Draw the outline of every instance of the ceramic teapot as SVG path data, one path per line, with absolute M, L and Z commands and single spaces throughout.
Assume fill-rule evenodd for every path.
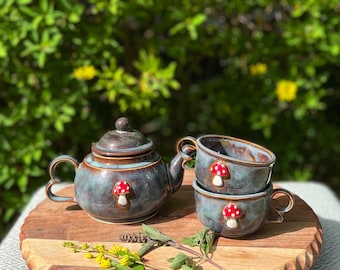
M 56 158 L 49 164 L 49 172 L 51 179 L 46 187 L 46 193 L 49 199 L 56 202 L 63 202 L 68 201 L 75 202 L 93 218 L 99 221 L 113 223 L 129 223 L 140 222 L 154 216 L 168 197 L 179 189 L 182 183 L 184 171 L 181 164 L 186 160 L 182 153 L 187 153 L 189 160 L 192 146 L 180 145 L 181 154 L 177 153 L 169 165 L 165 164 L 161 157 L 155 150 L 152 140 L 144 136 L 141 132 L 129 129 L 128 118 L 122 117 L 115 122 L 115 130 L 108 131 L 98 142 L 92 144 L 91 153 L 87 155 L 81 163 L 71 156 L 63 155 Z M 74 198 L 59 196 L 53 193 L 52 187 L 60 181 L 55 172 L 57 165 L 64 162 L 70 163 L 75 167 L 74 188 Z

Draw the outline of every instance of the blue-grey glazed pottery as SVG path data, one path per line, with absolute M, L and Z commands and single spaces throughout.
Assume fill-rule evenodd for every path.
M 96 220 L 104 222 L 121 223 L 134 223 L 150 218 L 155 215 L 168 197 L 179 189 L 183 179 L 182 156 L 177 154 L 169 165 L 165 164 L 160 155 L 156 152 L 152 141 L 138 131 L 130 129 L 126 118 L 119 118 L 116 122 L 116 129 L 108 132 L 97 142 L 92 144 L 91 153 L 86 156 L 80 164 L 76 159 L 67 155 L 59 156 L 52 161 L 49 167 L 50 181 L 46 187 L 46 193 L 49 199 L 58 202 L 72 201 L 78 203 L 80 207 Z M 74 188 L 74 197 L 62 197 L 54 194 L 51 187 L 59 182 L 56 172 L 56 167 L 61 163 L 70 163 L 75 167 Z M 183 145 L 184 152 L 189 153 L 191 149 Z
M 257 144 L 241 139 L 228 136 L 218 135 L 205 135 L 196 139 L 192 137 L 187 137 L 181 138 L 182 142 L 190 142 L 196 153 L 195 162 L 195 173 L 197 181 L 206 189 L 210 191 L 223 194 L 236 195 L 255 193 L 264 189 L 270 181 L 272 172 L 272 168 L 275 162 L 275 155 L 269 150 Z
M 282 214 L 286 213 L 292 209 L 294 205 L 294 197 L 290 192 L 284 189 L 273 189 L 272 184 L 268 184 L 265 190 L 257 193 L 245 195 L 227 195 L 210 192 L 201 187 L 195 179 L 192 184 L 195 195 L 195 204 L 197 216 L 202 224 L 224 237 L 229 238 L 236 238 L 248 235 L 260 229 L 264 224 L 271 223 L 282 223 L 284 219 Z M 272 207 L 272 202 L 274 195 L 281 193 L 288 197 L 289 201 L 286 207 L 280 208 L 273 208 L 276 212 L 277 216 L 275 219 L 269 219 L 269 214 Z

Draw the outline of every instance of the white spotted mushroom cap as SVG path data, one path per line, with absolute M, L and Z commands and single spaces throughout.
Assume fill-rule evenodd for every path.
M 238 206 L 234 204 L 230 204 L 226 206 L 223 211 L 223 215 L 228 218 L 240 218 L 242 214 L 242 210 L 238 208 Z
M 114 194 L 119 195 L 127 194 L 130 193 L 130 188 L 129 184 L 125 181 L 120 181 L 116 183 L 113 190 Z
M 212 165 L 210 170 L 212 174 L 224 177 L 229 175 L 229 171 L 227 167 L 224 163 L 220 162 L 217 162 Z

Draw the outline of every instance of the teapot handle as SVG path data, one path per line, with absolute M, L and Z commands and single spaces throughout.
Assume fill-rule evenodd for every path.
M 193 154 L 196 150 L 197 149 L 196 138 L 195 138 L 191 136 L 188 136 L 181 138 L 177 143 L 176 149 L 177 147 L 177 152 L 182 158 L 183 159 L 182 166 L 183 169 L 190 169 L 194 170 L 193 166 L 189 166 L 188 163 L 189 162 L 194 159 L 193 156 L 195 154 Z
M 61 180 L 56 176 L 55 171 L 56 168 L 59 163 L 64 162 L 68 162 L 72 164 L 75 168 L 75 170 L 77 170 L 79 166 L 79 162 L 74 158 L 70 156 L 66 155 L 63 155 L 56 158 L 50 163 L 49 168 L 49 172 L 51 179 L 47 185 L 46 186 L 45 191 L 48 198 L 53 201 L 58 202 L 75 202 L 75 198 L 55 195 L 52 190 L 53 185 L 61 182 Z

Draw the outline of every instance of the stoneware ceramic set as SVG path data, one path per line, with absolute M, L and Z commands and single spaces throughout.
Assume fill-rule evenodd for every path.
M 184 170 L 188 161 L 195 159 L 195 178 L 192 184 L 195 194 L 195 202 L 198 219 L 205 226 L 225 237 L 239 237 L 252 233 L 268 222 L 282 223 L 284 214 L 292 209 L 295 200 L 289 191 L 282 189 L 274 189 L 270 180 L 275 158 L 273 153 L 261 146 L 240 139 L 218 135 L 206 135 L 198 138 L 186 137 L 180 139 L 177 145 L 177 154 L 169 164 L 165 164 L 160 155 L 156 152 L 153 142 L 138 131 L 129 128 L 128 119 L 122 117 L 115 122 L 115 130 L 108 131 L 98 142 L 92 144 L 91 152 L 80 162 L 68 155 L 63 155 L 56 158 L 51 162 L 49 168 L 50 180 L 46 187 L 46 193 L 49 199 L 56 202 L 63 202 L 68 201 L 75 202 L 94 219 L 101 222 L 116 223 L 132 223 L 141 222 L 152 217 L 157 213 L 168 197 L 179 189 L 183 180 Z M 72 163 L 75 169 L 74 186 L 74 197 L 65 197 L 54 194 L 52 190 L 53 186 L 61 181 L 56 174 L 56 169 L 59 163 Z M 274 196 L 280 193 L 288 197 L 289 201 L 284 208 L 273 208 L 272 204 Z M 269 214 L 272 207 L 278 216 L 270 220 Z

